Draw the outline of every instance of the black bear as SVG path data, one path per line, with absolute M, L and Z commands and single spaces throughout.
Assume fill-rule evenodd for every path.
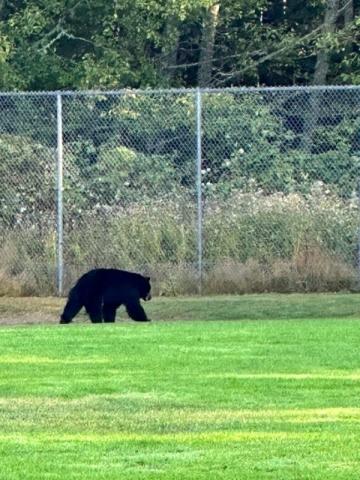
M 128 314 L 134 321 L 149 321 L 145 312 L 140 303 L 140 298 L 146 301 L 151 299 L 151 292 L 150 277 L 146 277 L 136 273 L 115 269 L 106 269 L 102 268 L 92 270 L 88 272 L 81 277 L 70 291 L 69 296 L 60 320 L 62 324 L 70 323 L 83 306 L 93 323 L 110 322 L 115 322 L 116 310 L 120 305 L 124 304 Z

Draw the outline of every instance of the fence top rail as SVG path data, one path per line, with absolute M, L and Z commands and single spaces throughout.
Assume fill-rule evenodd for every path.
M 240 87 L 218 88 L 190 88 L 156 89 L 130 89 L 108 90 L 77 90 L 39 91 L 0 91 L 0 97 L 15 96 L 81 96 L 104 95 L 127 95 L 131 94 L 135 95 L 139 94 L 143 95 L 162 94 L 195 94 L 196 92 L 207 93 L 241 93 L 284 92 L 319 91 L 334 91 L 353 90 L 360 91 L 360 85 L 323 85 L 319 86 L 292 86 L 270 87 Z

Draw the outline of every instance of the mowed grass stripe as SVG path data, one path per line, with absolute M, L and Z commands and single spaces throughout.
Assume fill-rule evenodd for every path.
M 360 441 L 360 322 L 356 319 L 324 319 L 320 321 L 310 319 L 294 320 L 223 322 L 161 322 L 143 326 L 128 323 L 112 325 L 37 326 L 24 328 L 4 327 L 0 330 L 0 479 L 10 480 L 39 478 L 112 480 L 119 479 L 263 479 L 358 479 L 360 474 L 360 456 L 358 452 Z
M 263 440 L 265 441 L 308 440 L 328 440 L 328 434 L 319 432 L 295 432 L 281 431 L 273 432 L 259 431 L 255 432 L 251 431 L 235 432 L 209 431 L 207 432 L 175 433 L 167 434 L 146 434 L 127 432 L 108 434 L 99 434 L 97 435 L 89 433 L 81 434 L 59 434 L 47 435 L 41 434 L 33 435 L 11 434 L 0 434 L 0 442 L 40 443 L 57 442 L 83 442 L 106 443 L 146 442 L 147 443 L 172 443 L 179 442 L 180 444 L 187 443 L 210 443 L 243 442 Z M 336 433 L 332 439 L 334 441 L 340 439 L 342 436 Z

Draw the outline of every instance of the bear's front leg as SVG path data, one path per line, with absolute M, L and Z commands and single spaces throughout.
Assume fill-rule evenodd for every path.
M 85 306 L 86 311 L 89 316 L 92 323 L 102 323 L 102 298 L 100 297 L 94 297 L 91 301 L 91 302 L 86 303 Z
M 102 309 L 104 322 L 108 323 L 113 322 L 115 322 L 117 305 L 109 304 L 104 304 Z
M 142 306 L 141 305 L 139 300 L 132 299 L 132 300 L 126 303 L 126 309 L 129 316 L 131 318 L 136 321 L 141 321 L 145 322 L 150 321 L 147 316 Z

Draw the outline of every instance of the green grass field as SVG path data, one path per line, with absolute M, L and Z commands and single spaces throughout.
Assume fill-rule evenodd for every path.
M 360 478 L 360 295 L 257 295 L 253 296 L 194 299 L 154 299 L 147 308 L 155 322 L 149 324 L 119 322 L 114 325 L 90 325 L 80 318 L 77 324 L 67 326 L 51 325 L 5 325 L 8 318 L 35 322 L 44 313 L 55 322 L 64 299 L 0 299 L 0 373 L 0 478 L 5 480 L 52 479 L 80 480 L 149 479 L 221 479 L 332 480 Z

